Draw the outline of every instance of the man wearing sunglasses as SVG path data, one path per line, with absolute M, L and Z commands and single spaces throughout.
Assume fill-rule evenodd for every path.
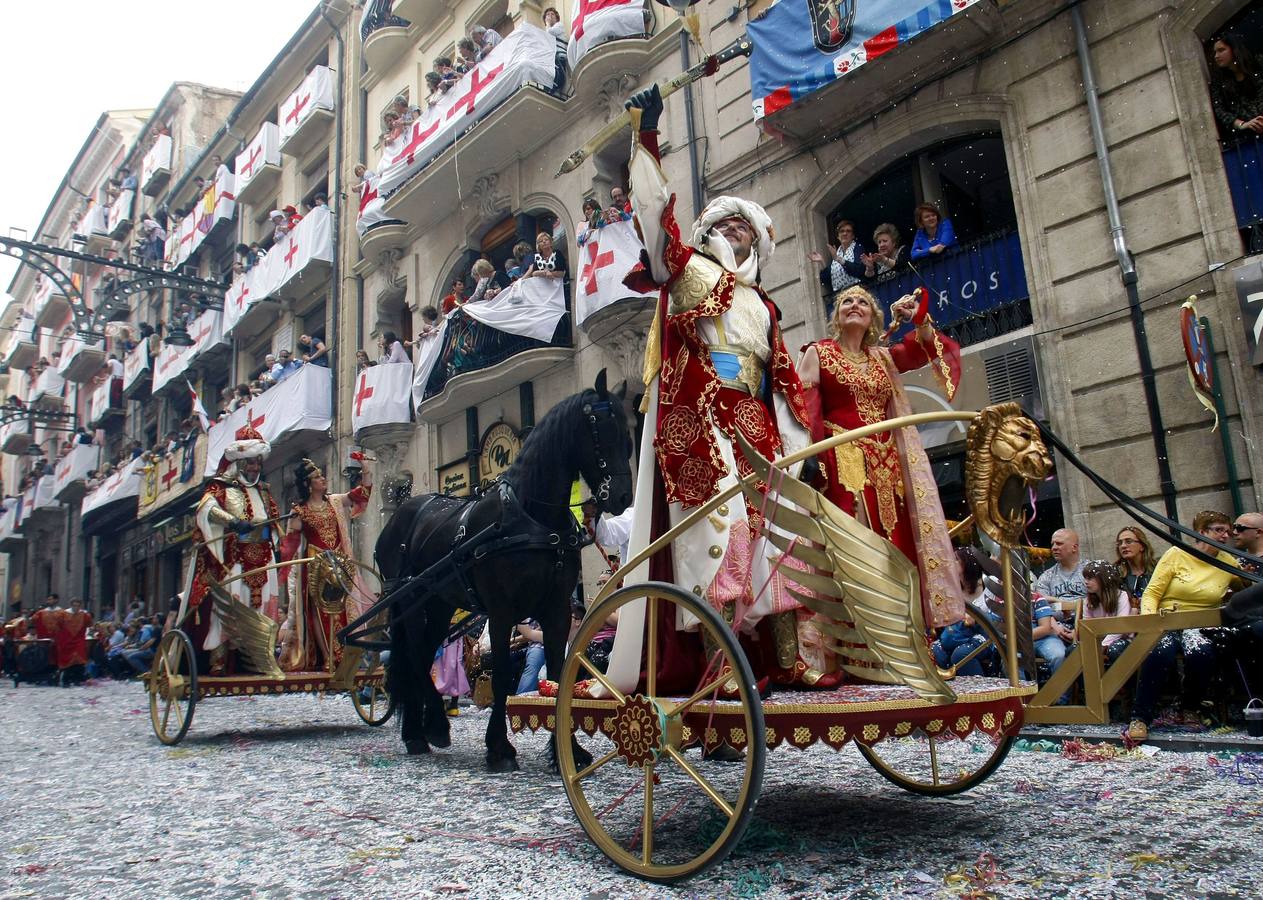
M 1263 556 L 1263 513 L 1245 513 L 1238 516 L 1231 527 L 1233 541 L 1236 548 L 1256 557 Z M 1243 561 L 1242 568 L 1252 572 L 1259 573 L 1258 565 Z

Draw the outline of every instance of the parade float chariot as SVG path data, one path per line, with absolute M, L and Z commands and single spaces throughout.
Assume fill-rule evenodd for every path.
M 1024 720 L 1024 706 L 1037 687 L 1020 677 L 1029 660 L 1019 661 L 1020 632 L 1029 633 L 1029 596 L 1015 589 L 1014 565 L 1006 565 L 1022 535 L 1029 487 L 1046 478 L 1052 464 L 1037 427 L 1013 403 L 974 412 L 940 412 L 911 415 L 838 434 L 771 465 L 743 442 L 742 450 L 755 472 L 700 507 L 623 566 L 596 598 L 575 636 L 554 696 L 522 695 L 509 698 L 508 713 L 513 731 L 543 729 L 574 738 L 593 761 L 577 761 L 574 741 L 556 740 L 563 786 L 583 830 L 618 867 L 645 879 L 669 883 L 695 875 L 722 860 L 742 838 L 760 795 L 767 752 L 771 748 L 854 747 L 882 776 L 907 791 L 930 796 L 954 795 L 980 784 L 1003 762 Z M 975 525 L 1001 546 L 1004 594 L 1001 612 L 1004 634 L 985 615 L 975 618 L 987 641 L 949 671 L 938 668 L 930 651 L 917 568 L 894 545 L 832 504 L 818 491 L 778 471 L 801 459 L 884 430 L 945 421 L 968 421 L 966 484 Z M 762 698 L 749 662 L 731 626 L 701 596 L 672 584 L 651 582 L 622 585 L 622 577 L 691 527 L 709 527 L 706 518 L 741 491 L 775 528 L 762 534 L 810 570 L 782 568 L 805 607 L 818 615 L 822 638 L 838 651 L 859 637 L 876 663 L 869 680 L 826 690 L 781 690 Z M 635 614 L 637 604 L 646 609 L 640 682 L 633 691 L 620 690 L 584 652 L 613 614 Z M 670 621 L 694 623 L 708 658 L 705 674 L 691 694 L 658 691 L 658 674 Z M 958 676 L 955 669 L 986 653 L 994 661 L 996 677 Z M 814 803 L 819 801 L 807 756 L 797 770 Z M 727 765 L 702 761 L 721 752 L 733 760 Z M 765 496 L 756 485 L 772 485 Z
M 245 674 L 211 675 L 199 673 L 192 641 L 181 628 L 173 628 L 162 637 L 145 681 L 153 731 L 162 744 L 176 745 L 186 736 L 199 701 L 215 697 L 260 697 L 283 694 L 348 694 L 356 712 L 367 725 L 381 726 L 390 719 L 395 709 L 385 686 L 385 673 L 378 654 L 349 646 L 343 647 L 340 661 L 319 671 L 283 671 L 277 662 L 278 624 L 256 610 L 232 599 L 225 587 L 233 581 L 273 568 L 305 567 L 309 601 L 318 602 L 326 613 L 341 613 L 355 590 L 354 570 L 358 568 L 375 577 L 373 568 L 333 551 L 323 551 L 314 555 L 249 571 L 210 587 L 210 596 L 240 663 L 253 671 Z

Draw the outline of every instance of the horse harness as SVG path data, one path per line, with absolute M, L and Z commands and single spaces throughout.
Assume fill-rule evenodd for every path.
M 532 551 L 550 551 L 556 555 L 556 569 L 562 569 L 568 556 L 577 553 L 591 541 L 588 535 L 571 517 L 571 527 L 563 531 L 549 528 L 529 515 L 511 483 L 500 481 L 495 485 L 501 509 L 498 520 L 469 535 L 469 524 L 473 511 L 479 502 L 491 496 L 491 491 L 450 511 L 457 516 L 457 530 L 446 555 L 419 574 L 386 580 L 383 586 L 383 596 L 366 611 L 338 633 L 344 644 L 375 650 L 389 648 L 389 641 L 372 639 L 372 635 L 385 633 L 387 625 L 369 625 L 384 610 L 393 607 L 392 624 L 397 624 L 413 614 L 423 603 L 402 604 L 423 591 L 439 591 L 455 581 L 466 599 L 463 607 L 476 614 L 486 614 L 486 608 L 468 574 L 469 567 L 474 563 L 511 552 Z M 408 534 L 413 534 L 422 517 L 442 495 L 433 495 L 420 505 L 414 514 Z M 601 486 L 608 496 L 608 475 Z M 604 459 L 597 461 L 604 468 Z

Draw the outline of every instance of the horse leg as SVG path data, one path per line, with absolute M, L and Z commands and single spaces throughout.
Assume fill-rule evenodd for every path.
M 566 639 L 568 635 L 570 618 L 569 594 L 563 594 L 560 603 L 553 604 L 554 608 L 543 613 L 540 622 L 543 638 L 546 669 L 550 680 L 559 682 L 564 664 Z M 584 769 L 592 760 L 591 754 L 582 747 L 573 733 L 569 736 L 577 770 Z M 548 744 L 549 772 L 555 775 L 560 774 L 556 746 L 558 731 L 554 730 Z M 558 720 L 554 729 L 560 729 L 562 724 Z
M 414 671 L 417 651 L 411 632 L 422 624 L 414 619 L 411 625 L 402 622 L 391 625 L 391 663 L 388 669 L 388 688 L 400 711 L 401 733 L 407 753 L 413 755 L 429 753 L 430 747 L 424 735 L 424 711 L 421 701 L 418 674 Z M 425 676 L 428 681 L 429 676 L 427 669 Z
M 429 668 L 421 684 L 424 713 L 424 736 L 432 747 L 443 748 L 450 748 L 450 724 L 442 699 L 435 686 Z M 422 639 L 421 659 L 433 661 L 438 650 L 447 636 L 450 617 L 446 608 L 433 611 L 426 622 Z
M 492 655 L 492 677 L 494 700 L 487 728 L 485 739 L 487 750 L 487 769 L 498 774 L 517 771 L 516 750 L 508 738 L 507 732 L 506 709 L 507 698 L 513 688 L 509 642 L 510 634 L 516 623 L 511 620 L 493 616 L 489 622 L 489 632 Z

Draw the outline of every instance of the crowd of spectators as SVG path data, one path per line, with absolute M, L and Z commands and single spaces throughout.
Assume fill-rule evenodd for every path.
M 880 283 L 895 277 L 908 266 L 910 259 L 913 264 L 937 257 L 955 245 L 957 241 L 951 219 L 945 216 L 938 205 L 926 202 L 918 205 L 914 211 L 915 230 L 911 247 L 905 245 L 899 227 L 890 223 L 882 223 L 873 231 L 871 252 L 857 239 L 854 222 L 844 219 L 835 224 L 835 243 L 829 242 L 827 255 L 815 250 L 808 252 L 808 258 L 821 267 L 820 283 L 832 293 L 858 283 Z

